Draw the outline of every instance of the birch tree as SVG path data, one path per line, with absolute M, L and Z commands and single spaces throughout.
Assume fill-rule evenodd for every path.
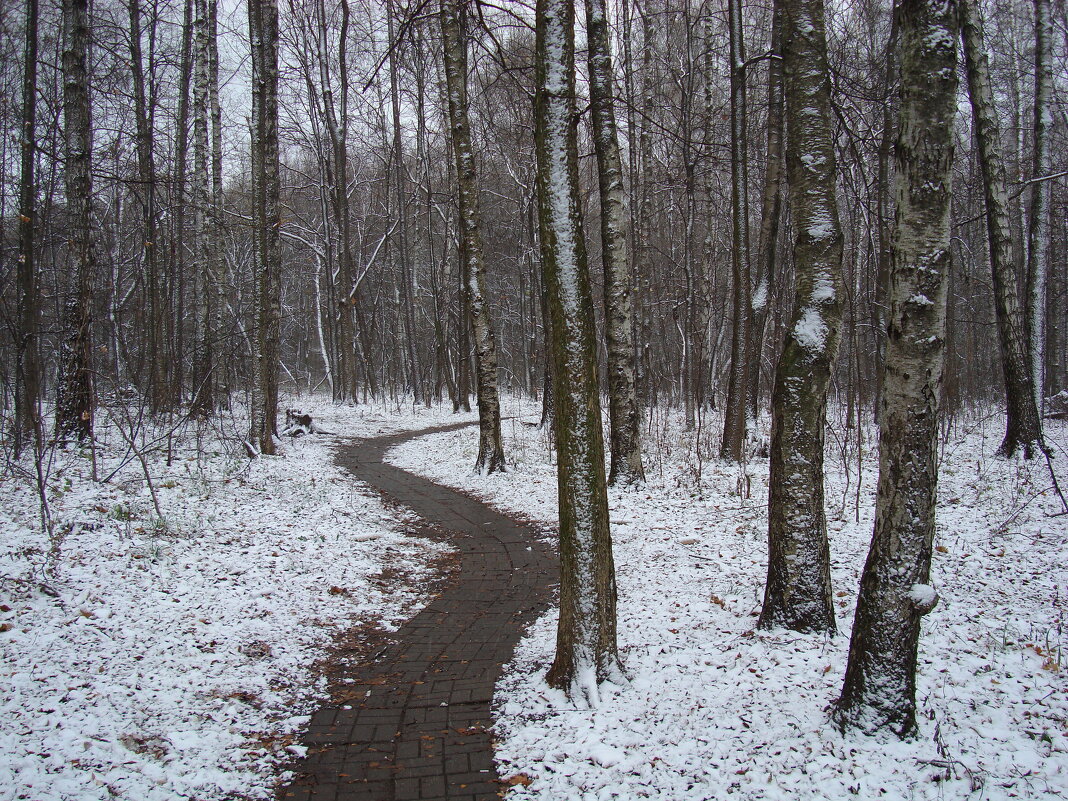
M 92 129 L 88 59 L 90 34 L 88 0 L 63 0 L 64 40 L 62 59 L 66 205 L 69 218 L 67 229 L 67 260 L 75 283 L 64 310 L 64 340 L 61 347 L 57 394 L 56 423 L 57 438 L 62 440 L 74 436 L 80 441 L 91 439 L 93 431 L 93 388 L 91 351 L 92 277 L 94 268 L 92 234 Z
M 769 562 L 765 596 L 759 624 L 763 629 L 781 626 L 804 632 L 836 631 L 830 581 L 829 548 L 824 507 L 823 468 L 827 392 L 840 337 L 842 236 L 836 202 L 836 169 L 832 133 L 823 0 L 783 0 L 783 63 L 787 129 L 785 156 L 794 234 L 793 251 L 796 273 L 795 310 L 777 368 L 772 403 L 772 428 L 769 487 Z
M 734 314 L 731 341 L 731 355 L 723 432 L 720 453 L 721 458 L 739 461 L 743 458 L 746 433 L 746 417 L 749 362 L 749 337 L 751 329 L 750 264 L 748 209 L 748 150 L 746 142 L 746 73 L 741 0 L 728 0 L 729 31 L 731 146 L 731 217 L 732 221 L 731 264 Z
M 975 0 L 959 0 L 960 26 L 964 46 L 965 62 L 986 211 L 987 237 L 993 284 L 1007 411 L 1005 436 L 998 452 L 1007 458 L 1022 449 L 1025 458 L 1030 458 L 1042 445 L 1042 430 L 1021 302 L 1009 218 L 1009 202 L 1000 126 L 995 108 L 983 30 Z
M 896 217 L 893 235 L 886 354 L 881 402 L 880 465 L 874 534 L 862 577 L 843 691 L 834 711 L 837 725 L 869 732 L 890 731 L 904 738 L 916 730 L 915 677 L 920 621 L 938 599 L 929 583 L 935 520 L 939 407 L 945 347 L 946 295 L 950 257 L 950 221 L 957 80 L 957 9 L 955 0 L 902 0 L 897 8 L 901 52 L 901 83 L 899 129 L 896 151 Z
M 614 105 L 615 99 L 609 29 L 604 0 L 586 0 L 587 32 L 592 126 L 598 169 L 598 184 L 601 207 L 601 236 L 605 281 L 605 326 L 608 360 L 610 455 L 609 483 L 631 483 L 644 480 L 639 433 L 640 420 L 637 399 L 630 264 L 624 230 L 625 198 Z
M 18 222 L 18 262 L 17 269 L 18 305 L 14 439 L 14 455 L 20 455 L 29 439 L 40 432 L 41 373 L 39 351 L 40 305 L 35 254 L 36 200 L 35 155 L 38 31 L 37 22 L 38 0 L 25 0 L 25 18 L 20 147 L 20 176 Z
M 604 452 L 598 384 L 592 296 L 578 198 L 578 163 L 575 102 L 574 7 L 572 0 L 538 0 L 536 10 L 536 72 L 535 127 L 542 258 L 550 317 L 555 412 L 553 422 L 557 450 L 561 568 L 560 611 L 555 659 L 546 678 L 550 685 L 597 704 L 599 683 L 622 676 L 616 645 L 616 591 L 604 469 Z
M 496 344 L 488 307 L 476 168 L 472 149 L 467 99 L 466 46 L 463 30 L 463 0 L 441 0 L 441 18 L 452 147 L 455 164 L 462 243 L 461 252 L 465 282 L 464 288 L 469 308 L 475 348 L 477 396 L 480 426 L 480 445 L 475 467 L 480 473 L 490 473 L 504 470 L 505 464 L 501 431 L 500 406 L 497 385 L 497 359 Z
M 276 0 L 250 0 L 248 6 L 252 60 L 252 164 L 254 263 L 257 302 L 252 403 L 250 421 L 250 445 L 262 454 L 274 454 L 279 383 L 280 300 L 280 257 L 278 243 L 281 222 L 278 138 L 278 17 Z
M 1035 24 L 1035 64 L 1034 120 L 1031 197 L 1026 270 L 1027 288 L 1028 327 L 1030 335 L 1031 370 L 1036 409 L 1040 422 L 1044 392 L 1044 375 L 1046 332 L 1046 289 L 1049 266 L 1049 247 L 1050 229 L 1048 216 L 1052 186 L 1047 177 L 1050 171 L 1049 130 L 1052 126 L 1052 50 L 1053 28 L 1049 0 L 1034 0 Z

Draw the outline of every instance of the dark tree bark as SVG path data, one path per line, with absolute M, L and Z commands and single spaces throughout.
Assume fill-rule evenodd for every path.
M 36 202 L 35 157 L 38 31 L 38 0 L 26 0 L 20 148 L 20 177 L 18 235 L 19 251 L 17 271 L 18 299 L 18 327 L 17 334 L 14 451 L 17 458 L 29 442 L 41 433 L 40 403 L 41 399 L 41 375 L 39 345 L 40 305 L 35 254 Z
M 279 385 L 280 279 L 279 230 L 281 225 L 278 136 L 278 57 L 278 17 L 276 0 L 250 0 L 248 7 L 252 58 L 252 149 L 253 217 L 257 308 L 255 340 L 254 376 L 250 428 L 250 442 L 260 453 L 270 455 L 276 452 L 275 442 Z
M 463 19 L 463 0 L 442 0 L 441 17 L 451 136 L 459 201 L 459 222 L 463 246 L 461 252 L 465 262 L 465 294 L 471 310 L 471 323 L 475 346 L 477 396 L 480 424 L 480 445 L 475 467 L 481 474 L 504 470 L 505 464 L 501 432 L 500 407 L 497 386 L 497 353 L 494 333 L 488 307 L 476 168 L 472 147 L 468 114 L 466 60 L 464 53 L 466 46 Z
M 67 258 L 74 281 L 73 291 L 64 308 L 64 340 L 61 347 L 56 414 L 57 439 L 64 440 L 74 436 L 81 442 L 91 439 L 93 431 L 93 390 L 91 348 L 92 282 L 94 263 L 92 241 L 92 191 L 91 168 L 92 129 L 88 61 L 90 34 L 88 0 L 63 0 L 64 35 L 62 62 L 64 85 L 65 188 L 68 219 Z
M 639 432 L 640 424 L 637 396 L 630 267 L 624 230 L 625 197 L 614 105 L 613 73 L 609 32 L 604 0 L 586 0 L 587 31 L 589 62 L 591 111 L 598 170 L 598 180 L 601 209 L 601 235 L 605 280 L 605 330 L 607 339 L 610 431 L 610 461 L 609 484 L 644 481 Z
M 827 392 L 840 337 L 842 236 L 836 203 L 836 170 L 832 133 L 823 0 L 783 0 L 783 60 L 787 121 L 786 156 L 790 204 L 793 217 L 796 282 L 795 312 L 778 365 L 773 396 L 769 508 L 769 567 L 760 627 L 784 626 L 798 631 L 835 632 L 823 487 L 824 436 Z
M 595 705 L 600 681 L 619 679 L 621 672 L 616 645 L 616 591 L 604 469 L 604 452 L 596 362 L 593 304 L 578 200 L 578 163 L 575 104 L 574 5 L 570 0 L 538 0 L 536 12 L 536 81 L 535 122 L 542 260 L 550 312 L 555 410 L 554 427 L 558 458 L 561 573 L 560 608 L 556 655 L 547 677 L 549 684 Z
M 749 225 L 748 218 L 748 175 L 746 133 L 746 91 L 744 39 L 742 25 L 741 0 L 728 0 L 730 53 L 731 121 L 731 190 L 732 242 L 731 249 L 733 318 L 731 344 L 731 355 L 723 432 L 720 451 L 720 458 L 739 461 L 743 458 L 746 433 L 746 394 L 748 383 L 751 323 Z
M 1030 360 L 1024 313 L 1020 301 L 1017 274 L 1018 263 L 1014 256 L 1010 225 L 1006 171 L 1001 151 L 1001 132 L 994 104 L 982 26 L 974 0 L 959 0 L 960 25 L 964 46 L 966 72 L 972 107 L 978 158 L 982 175 L 990 256 L 1007 407 L 1006 433 L 998 453 L 1009 458 L 1021 449 L 1025 458 L 1029 458 L 1042 449 L 1043 436 Z
M 916 730 L 915 675 L 921 616 L 932 609 L 937 597 L 928 584 L 935 524 L 938 424 L 945 345 L 946 293 L 950 260 L 950 221 L 957 80 L 957 9 L 955 0 L 902 0 L 897 9 L 901 51 L 901 87 L 899 133 L 896 149 L 896 214 L 889 293 L 890 306 L 880 428 L 880 467 L 874 535 L 862 578 L 843 691 L 834 712 L 837 725 L 869 732 L 890 731 L 904 738 Z
M 147 392 L 151 411 L 158 413 L 165 407 L 167 400 L 163 367 L 165 360 L 163 348 L 165 315 L 161 294 L 162 289 L 157 228 L 157 200 L 154 149 L 154 134 L 146 91 L 142 47 L 141 0 L 128 0 L 131 69 L 136 133 L 136 145 L 139 185 L 137 192 L 140 201 L 143 232 L 142 254 L 144 270 L 146 309 L 145 329 L 147 333 Z

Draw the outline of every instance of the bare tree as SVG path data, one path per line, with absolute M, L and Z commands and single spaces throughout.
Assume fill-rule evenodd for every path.
M 549 684 L 596 704 L 600 682 L 619 678 L 621 673 L 616 644 L 616 591 L 604 469 L 604 452 L 597 373 L 592 297 L 578 198 L 578 159 L 575 120 L 574 6 L 572 0 L 538 0 L 536 12 L 536 53 L 537 83 L 535 123 L 542 258 L 550 314 L 555 412 L 553 420 L 558 459 L 561 573 L 560 608 L 556 655 L 547 677 Z
M 884 372 L 880 437 L 880 469 L 874 534 L 862 578 L 843 690 L 834 714 L 838 725 L 871 733 L 887 730 L 906 738 L 916 729 L 915 672 L 921 618 L 938 600 L 928 583 L 935 526 L 938 421 L 945 347 L 946 298 L 950 256 L 950 221 L 957 80 L 957 8 L 953 0 L 902 0 L 897 9 L 901 51 L 901 86 L 899 132 L 895 154 L 897 215 L 892 243 L 893 257 L 889 288 L 890 311 Z
M 18 295 L 18 318 L 16 358 L 16 380 L 14 442 L 15 456 L 21 454 L 29 439 L 40 433 L 41 372 L 39 346 L 40 307 L 35 254 L 35 228 L 37 224 L 36 182 L 35 177 L 38 30 L 38 0 L 26 0 L 20 147 L 20 175 L 18 232 L 19 248 L 17 273 Z
M 276 0 L 250 0 L 248 7 L 252 58 L 252 144 L 253 226 L 255 250 L 256 301 L 257 305 L 253 388 L 250 427 L 250 444 L 262 454 L 274 454 L 279 384 L 280 296 L 280 271 L 279 230 L 281 225 L 278 135 L 278 17 Z
M 480 424 L 480 445 L 475 467 L 479 472 L 489 473 L 504 470 L 505 464 L 501 432 L 500 409 L 497 386 L 497 357 L 495 337 L 488 308 L 476 169 L 471 141 L 467 102 L 466 45 L 463 17 L 463 0 L 442 0 L 441 17 L 452 148 L 455 162 L 465 280 L 465 294 L 470 307 L 472 328 L 475 345 L 477 396 Z
M 62 61 L 64 83 L 63 102 L 65 150 L 65 185 L 68 216 L 67 258 L 74 281 L 73 291 L 66 303 L 56 413 L 56 437 L 63 439 L 73 436 L 82 441 L 92 438 L 94 407 L 91 352 L 92 282 L 94 263 L 92 235 L 92 128 L 88 63 L 90 32 L 88 0 L 63 0 L 64 42 Z
M 1007 411 L 1006 432 L 999 453 L 1010 457 L 1022 448 L 1025 458 L 1030 458 L 1035 450 L 1042 447 L 1043 437 L 1025 327 L 1026 322 L 1020 301 L 1017 274 L 1018 261 L 1014 258 L 1009 218 L 1009 205 L 1005 164 L 1001 152 L 1001 131 L 994 103 L 982 26 L 974 0 L 960 0 L 961 30 L 964 46 L 966 72 L 971 100 L 986 209 L 987 235 L 994 290 Z
M 773 398 L 769 504 L 769 564 L 764 603 L 759 622 L 760 627 L 784 626 L 800 631 L 835 631 L 823 486 L 824 437 L 827 393 L 840 337 L 842 237 L 836 202 L 836 167 L 832 136 L 823 0 L 783 0 L 783 61 L 787 123 L 786 158 L 790 205 L 793 217 L 796 282 L 795 311 L 777 367 Z
M 632 280 L 624 230 L 625 197 L 614 105 L 613 73 L 609 29 L 604 0 L 586 0 L 586 6 L 591 108 L 594 143 L 598 165 L 598 180 L 601 209 L 601 237 L 605 279 L 605 329 L 607 338 L 610 430 L 610 460 L 609 483 L 631 483 L 644 480 L 639 431 L 640 420 L 637 399 L 631 287 Z

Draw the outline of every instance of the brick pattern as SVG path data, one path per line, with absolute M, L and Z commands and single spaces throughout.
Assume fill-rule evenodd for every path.
M 494 685 L 525 627 L 549 605 L 559 571 L 551 549 L 537 540 L 531 528 L 504 516 L 467 496 L 382 463 L 384 451 L 410 437 L 459 428 L 461 424 L 361 441 L 339 448 L 337 462 L 392 501 L 412 509 L 428 524 L 415 527 L 417 534 L 448 540 L 460 553 L 460 567 L 451 574 L 443 591 L 391 637 L 392 643 L 369 662 L 354 665 L 343 681 L 357 700 L 320 709 L 313 715 L 304 743 L 308 748 L 307 757 L 289 766 L 297 777 L 277 793 L 282 801 L 497 801 L 503 789 L 493 763 L 490 710 Z

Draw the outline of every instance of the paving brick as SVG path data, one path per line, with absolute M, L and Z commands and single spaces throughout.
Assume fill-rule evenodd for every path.
M 461 493 L 434 484 L 381 462 L 385 450 L 415 435 L 463 427 L 459 424 L 410 434 L 394 435 L 340 446 L 336 461 L 392 501 L 408 506 L 427 523 L 408 527 L 416 535 L 449 542 L 460 554 L 460 565 L 450 574 L 441 593 L 367 659 L 348 650 L 331 673 L 340 676 L 346 692 L 342 700 L 313 714 L 304 742 L 311 747 L 306 758 L 285 766 L 298 777 L 277 792 L 279 801 L 497 801 L 499 791 L 489 732 L 493 687 L 522 632 L 551 602 L 558 575 L 555 557 L 530 528 L 505 517 Z

